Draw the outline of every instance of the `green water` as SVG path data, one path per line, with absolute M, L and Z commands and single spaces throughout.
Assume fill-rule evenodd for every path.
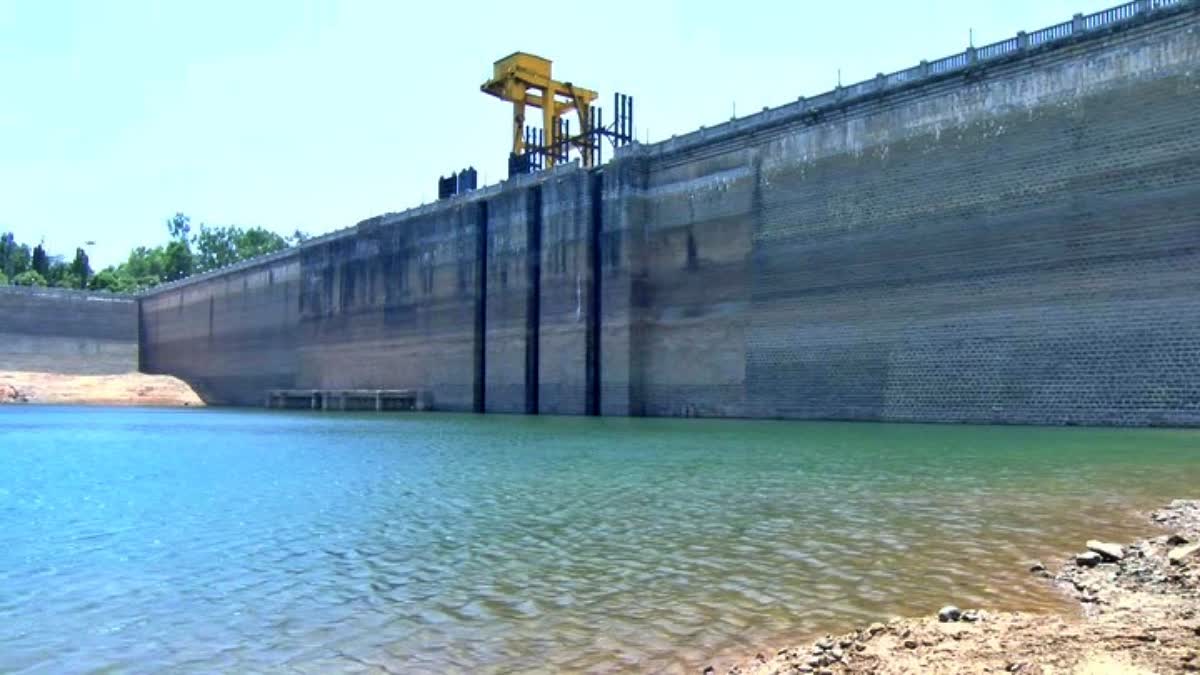
M 816 633 L 893 615 L 932 612 L 942 604 L 1050 610 L 1062 601 L 1024 571 L 1023 561 L 1071 553 L 1088 537 L 1130 538 L 1147 530 L 1137 512 L 1176 497 L 1200 496 L 1200 434 L 1194 431 L 1057 429 L 897 425 L 432 415 L 356 415 L 237 411 L 0 407 L 0 671 L 61 673 L 103 670 L 143 672 L 445 672 L 636 671 L 685 672 Z

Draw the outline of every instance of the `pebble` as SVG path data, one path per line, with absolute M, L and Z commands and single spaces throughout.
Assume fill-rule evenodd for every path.
M 871 624 L 867 629 L 868 635 L 873 636 L 886 630 L 886 627 L 881 623 L 876 622 Z
M 1125 555 L 1123 547 L 1117 544 L 1103 542 L 1096 540 L 1088 540 L 1086 546 L 1089 550 L 1101 555 L 1105 561 L 1111 562 L 1121 560 Z
M 1048 571 L 1044 564 L 1040 561 L 1034 561 L 1028 570 L 1032 573 L 1043 573 Z
M 1092 567 L 1097 565 L 1102 561 L 1102 556 L 1098 553 L 1090 551 L 1089 552 L 1078 554 L 1075 559 L 1077 565 L 1087 567 Z
M 962 620 L 968 622 L 976 622 L 980 620 L 981 616 L 979 612 L 975 610 L 968 610 L 962 614 Z
M 1166 544 L 1173 546 L 1176 546 L 1189 543 L 1189 539 L 1185 536 L 1181 534 L 1176 533 L 1169 536 L 1166 540 Z
M 919 645 L 916 641 L 912 639 L 906 639 L 903 644 L 906 648 L 910 649 L 914 649 Z
M 958 621 L 962 615 L 962 611 L 954 605 L 948 605 L 941 608 L 937 615 L 940 622 L 951 622 Z
M 1171 564 L 1182 564 L 1186 559 L 1195 555 L 1200 551 L 1200 542 L 1197 543 L 1179 546 L 1171 550 L 1168 555 L 1168 559 Z

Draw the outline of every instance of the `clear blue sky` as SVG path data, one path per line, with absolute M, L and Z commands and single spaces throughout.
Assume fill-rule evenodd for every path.
M 96 266 L 118 262 L 133 245 L 162 243 L 167 216 L 182 210 L 196 223 L 260 225 L 286 234 L 297 228 L 317 234 L 351 225 L 364 218 L 434 200 L 438 175 L 473 164 L 489 184 L 504 177 L 511 109 L 478 91 L 495 60 L 517 49 L 553 58 L 556 77 L 599 90 L 604 103 L 615 89 L 635 96 L 638 134 L 653 141 L 729 119 L 735 101 L 739 116 L 833 88 L 839 67 L 846 84 L 963 50 L 971 28 L 977 46 L 1117 4 L 1092 0 L 783 1 L 630 1 L 516 3 L 256 0 L 183 2 L 0 0 L 0 228 L 64 254 L 88 239 Z M 557 16 L 557 29 L 538 32 L 540 6 Z

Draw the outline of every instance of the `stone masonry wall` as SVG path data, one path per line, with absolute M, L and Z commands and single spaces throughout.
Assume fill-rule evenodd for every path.
M 213 403 L 260 404 L 268 387 L 418 388 L 431 393 L 435 409 L 562 414 L 719 416 L 1044 424 L 1200 425 L 1200 139 L 1192 132 L 1200 105 L 1200 7 L 1194 2 L 1157 3 L 1097 14 L 650 146 L 626 148 L 601 169 L 566 166 L 400 213 L 374 218 L 286 253 L 152 291 L 142 298 L 143 367 L 184 377 Z
M 46 372 L 69 374 L 117 374 L 138 371 L 137 304 L 133 298 L 108 294 L 54 289 L 2 286 L 0 290 L 0 370 Z

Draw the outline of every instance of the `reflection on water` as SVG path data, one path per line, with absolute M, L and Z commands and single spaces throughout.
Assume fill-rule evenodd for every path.
M 207 410 L 191 411 L 13 407 L 0 409 L 0 671 L 163 670 L 202 672 L 248 670 L 446 672 L 693 670 L 719 656 L 752 654 L 763 646 L 890 615 L 932 612 L 947 602 L 1003 608 L 1049 608 L 1059 601 L 1024 571 L 1023 560 L 1055 557 L 1090 537 L 1130 538 L 1145 528 L 1133 511 L 1184 495 L 1200 481 L 1200 434 L 1192 431 L 1134 431 L 815 423 L 543 418 L 440 415 L 354 416 Z

